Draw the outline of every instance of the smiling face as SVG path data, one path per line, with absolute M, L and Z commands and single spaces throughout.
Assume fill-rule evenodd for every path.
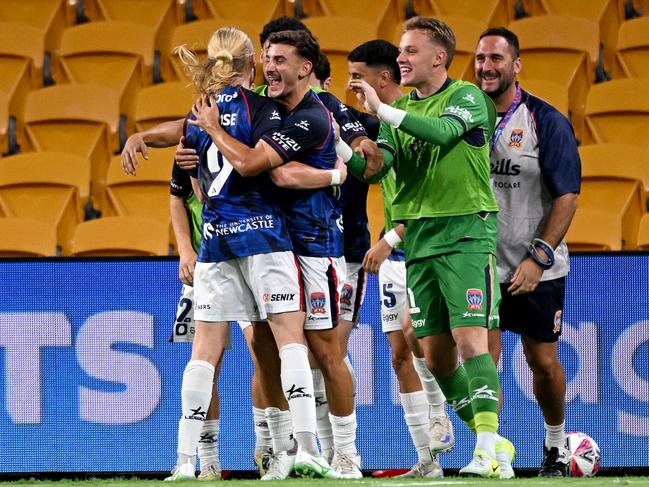
M 435 69 L 444 64 L 446 57 L 446 52 L 443 47 L 434 42 L 428 34 L 422 30 L 409 30 L 402 35 L 399 47 L 400 52 L 397 61 L 401 74 L 401 85 L 408 86 L 417 87 L 430 82 L 434 77 Z
M 299 81 L 309 75 L 311 71 L 311 62 L 302 58 L 298 53 L 295 47 L 285 44 L 270 44 L 265 51 L 264 75 L 268 83 L 268 95 L 273 98 L 284 99 L 291 95 L 295 90 Z
M 353 62 L 349 61 L 348 63 L 349 81 L 356 80 L 364 80 L 373 88 L 378 92 L 381 88 L 381 75 L 380 77 L 381 70 L 369 66 L 364 62 Z M 357 92 L 361 92 L 362 90 L 349 87 L 350 90 Z
M 514 58 L 514 48 L 510 46 L 505 38 L 500 36 L 486 36 L 480 40 L 476 49 L 474 67 L 476 80 L 479 87 L 493 99 L 496 100 L 513 86 L 516 76 L 520 72 L 521 66 L 520 58 Z

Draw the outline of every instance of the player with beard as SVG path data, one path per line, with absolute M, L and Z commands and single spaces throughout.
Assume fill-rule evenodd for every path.
M 502 296 L 500 308 L 500 328 L 520 335 L 526 360 L 533 376 L 533 391 L 544 417 L 545 438 L 543 446 L 543 458 L 539 476 L 566 476 L 568 460 L 565 436 L 565 374 L 558 356 L 558 341 L 561 331 L 566 276 L 569 271 L 568 250 L 564 238 L 576 210 L 581 176 L 580 160 L 573 131 L 569 121 L 554 107 L 522 89 L 514 80 L 522 68 L 517 35 L 505 28 L 492 28 L 482 34 L 475 53 L 475 75 L 480 88 L 492 98 L 496 105 L 500 119 L 491 143 L 491 172 L 499 208 L 499 237 L 497 247 L 498 272 Z M 491 353 L 497 363 L 501 350 L 501 330 L 491 330 L 489 336 Z

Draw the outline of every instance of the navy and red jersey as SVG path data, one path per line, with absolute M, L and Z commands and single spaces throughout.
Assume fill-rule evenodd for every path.
M 298 255 L 316 257 L 337 257 L 343 255 L 342 213 L 338 200 L 334 194 L 333 187 L 311 190 L 290 190 L 282 191 L 281 199 L 287 226 L 292 240 L 294 252 Z M 265 135 L 261 138 L 279 154 L 285 162 L 293 160 L 303 163 L 315 168 L 329 170 L 335 167 L 336 157 L 334 141 L 334 132 L 329 112 L 314 92 L 309 90 L 305 96 L 293 110 L 284 114 L 282 127 Z
M 243 178 L 224 157 L 213 143 L 209 135 L 195 126 L 185 123 L 185 133 L 188 147 L 194 148 L 199 156 L 198 177 L 201 190 L 205 198 L 202 216 L 203 221 L 201 246 L 198 258 L 199 262 L 218 262 L 252 255 L 290 250 L 292 247 L 285 222 L 277 201 L 274 186 L 266 172 L 254 177 Z M 220 113 L 220 123 L 227 133 L 248 146 L 254 147 L 264 134 L 280 130 L 281 120 L 278 107 L 274 102 L 241 87 L 228 87 L 211 98 L 212 103 L 216 100 Z
M 364 257 L 370 246 L 370 236 L 366 204 L 369 187 L 367 183 L 349 175 L 341 186 L 339 199 L 342 209 L 344 229 L 344 255 L 347 262 L 362 262 Z M 380 124 L 377 118 L 362 113 L 344 104 L 331 93 L 324 91 L 318 91 L 317 95 L 334 117 L 340 128 L 340 136 L 349 146 L 356 137 L 364 136 L 373 140 L 377 137 Z M 368 119 L 367 126 L 364 119 Z M 371 123 L 373 118 L 375 123 Z

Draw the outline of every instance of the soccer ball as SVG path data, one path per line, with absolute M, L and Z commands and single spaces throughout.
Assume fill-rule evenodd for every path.
M 569 466 L 569 472 L 571 477 L 590 477 L 595 476 L 599 469 L 600 457 L 600 449 L 596 442 L 590 437 L 584 433 L 580 432 L 572 432 L 567 434 L 567 444 L 570 455 Z

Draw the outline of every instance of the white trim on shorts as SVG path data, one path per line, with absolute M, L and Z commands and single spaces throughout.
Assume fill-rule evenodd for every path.
M 379 270 L 379 288 L 381 304 L 381 320 L 383 333 L 402 330 L 402 322 L 406 316 L 407 304 L 406 269 L 405 262 L 401 261 L 385 260 Z
M 366 286 L 366 274 L 361 263 L 357 262 L 346 262 L 346 277 L 340 293 L 340 319 L 351 322 L 355 328 L 358 326 L 358 321 L 360 314 L 360 310 L 365 296 Z
M 216 263 L 207 263 L 197 262 L 194 276 L 195 298 L 195 319 L 203 321 L 265 321 L 270 314 L 297 311 L 301 310 L 302 294 L 297 261 L 292 251 L 283 251 L 249 256 Z
M 304 288 L 305 307 L 306 309 L 305 330 L 324 330 L 334 328 L 337 324 L 339 317 L 339 298 L 345 278 L 346 268 L 344 257 L 315 257 L 297 256 L 301 271 Z

